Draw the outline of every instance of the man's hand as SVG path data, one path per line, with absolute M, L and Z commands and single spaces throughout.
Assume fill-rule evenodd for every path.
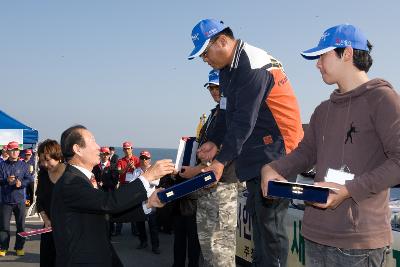
M 150 209 L 151 208 L 155 207 L 160 208 L 164 206 L 165 204 L 162 203 L 159 199 L 157 195 L 157 191 L 158 192 L 164 189 L 163 188 L 159 188 L 155 190 L 148 199 L 146 205 L 146 207 Z
M 328 187 L 338 189 L 336 190 L 330 190 L 329 197 L 328 195 L 327 203 L 323 204 L 319 203 L 313 203 L 311 204 L 315 206 L 324 209 L 334 209 L 338 207 L 344 200 L 351 197 L 345 185 L 329 182 L 318 182 L 313 185 L 315 185 L 324 187 Z
M 193 167 L 187 166 L 182 166 L 182 168 L 179 174 L 181 177 L 186 178 L 188 179 L 193 177 L 198 174 L 201 173 L 202 169 L 202 165 L 198 165 Z
M 10 185 L 14 183 L 16 178 L 15 177 L 14 175 L 9 175 L 11 176 L 8 176 L 7 180 Z
M 261 170 L 261 188 L 263 195 L 263 196 L 267 196 L 268 192 L 268 182 L 272 180 L 287 181 L 287 180 L 278 173 L 267 164 L 263 166 Z
M 134 170 L 135 168 L 135 166 L 134 161 L 130 160 L 127 165 L 127 171 L 129 168 Z
M 40 214 L 40 216 L 41 216 L 44 223 L 44 227 L 47 228 L 47 227 L 51 227 L 51 222 L 47 215 L 46 215 L 44 211 L 43 210 Z
M 22 182 L 18 179 L 16 179 L 16 184 L 15 184 L 17 188 L 20 188 L 22 186 Z
M 213 171 L 216 177 L 217 182 L 218 181 L 220 180 L 224 169 L 224 165 L 220 162 L 217 160 L 213 160 L 210 166 L 207 167 L 203 169 L 202 168 L 202 172 Z
M 46 228 L 51 227 L 51 221 L 47 218 L 45 219 L 44 220 L 44 227 Z
M 175 167 L 171 159 L 164 159 L 163 160 L 159 160 L 154 163 L 146 172 L 142 174 L 143 177 L 149 181 L 157 180 L 168 174 L 170 174 L 174 172 L 175 171 Z
M 216 145 L 212 142 L 209 141 L 205 143 L 197 150 L 197 155 L 200 160 L 203 161 L 212 161 L 216 155 L 218 151 L 218 149 Z

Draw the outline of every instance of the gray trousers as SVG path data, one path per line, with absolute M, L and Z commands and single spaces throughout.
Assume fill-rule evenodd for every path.
M 375 249 L 343 249 L 319 244 L 306 239 L 305 240 L 305 250 L 306 256 L 305 258 L 307 267 L 329 267 L 333 266 L 338 267 L 381 267 L 386 266 L 387 255 L 390 249 L 387 247 Z
M 288 249 L 288 238 L 285 227 L 285 220 L 289 204 L 289 200 L 285 199 L 267 199 L 262 196 L 260 184 L 260 177 L 247 181 L 246 183 L 249 194 L 247 199 L 246 208 L 252 219 L 253 232 L 252 234 L 254 245 L 253 262 L 253 266 L 262 267 L 287 267 Z

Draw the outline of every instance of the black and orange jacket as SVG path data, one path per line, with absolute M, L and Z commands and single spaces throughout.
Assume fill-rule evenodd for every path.
M 220 90 L 227 99 L 226 116 L 227 129 L 220 152 L 216 158 L 219 162 L 226 163 L 236 160 L 236 172 L 240 181 L 246 181 L 260 176 L 261 167 L 265 164 L 277 159 L 293 150 L 298 144 L 303 136 L 299 107 L 290 83 L 280 62 L 261 49 L 252 46 L 239 39 L 231 65 L 220 70 Z

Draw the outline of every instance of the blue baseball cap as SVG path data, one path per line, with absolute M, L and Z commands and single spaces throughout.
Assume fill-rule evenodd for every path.
M 209 82 L 205 83 L 204 87 L 206 87 L 210 85 L 211 84 L 220 86 L 219 85 L 219 70 L 216 70 L 214 69 L 210 71 L 208 77 L 208 81 Z
M 204 19 L 199 22 L 193 29 L 191 34 L 191 38 L 194 44 L 194 48 L 188 57 L 189 60 L 199 56 L 203 53 L 209 43 L 211 38 L 226 28 L 222 21 L 218 21 L 214 19 Z
M 301 54 L 305 59 L 312 60 L 317 59 L 323 54 L 332 50 L 336 48 L 340 48 L 351 47 L 354 49 L 369 51 L 367 44 L 367 39 L 360 29 L 352 25 L 348 24 L 341 24 L 328 29 L 324 32 L 317 46 L 308 50 L 302 52 Z

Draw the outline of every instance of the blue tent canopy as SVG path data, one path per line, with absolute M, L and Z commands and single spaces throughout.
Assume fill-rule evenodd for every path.
M 36 144 L 38 141 L 38 131 L 22 123 L 0 110 L 0 132 L 2 128 L 3 129 L 22 129 L 23 131 L 23 143 L 26 144 Z

